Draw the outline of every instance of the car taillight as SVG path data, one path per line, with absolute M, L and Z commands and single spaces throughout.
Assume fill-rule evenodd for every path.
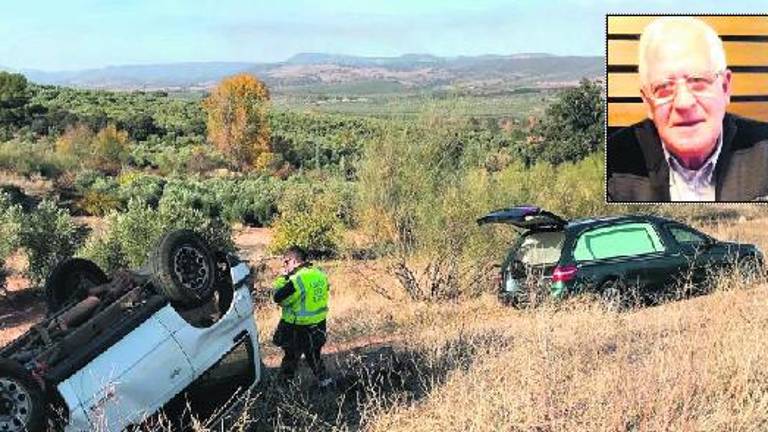
M 552 276 L 552 282 L 566 282 L 574 279 L 578 271 L 577 265 L 570 264 L 570 265 L 561 266 L 557 266 L 554 270 Z

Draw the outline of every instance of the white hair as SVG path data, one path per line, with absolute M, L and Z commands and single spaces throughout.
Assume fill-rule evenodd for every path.
M 726 69 L 727 65 L 725 53 L 721 39 L 712 27 L 700 20 L 692 17 L 663 17 L 655 20 L 645 27 L 641 36 L 639 44 L 638 61 L 639 72 L 641 85 L 648 84 L 648 80 L 647 53 L 649 48 L 669 37 L 668 32 L 696 34 L 703 36 L 710 49 L 710 58 L 718 72 Z

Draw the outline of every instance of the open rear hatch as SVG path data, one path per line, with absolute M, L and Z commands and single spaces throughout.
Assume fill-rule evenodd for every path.
M 554 270 L 560 258 L 565 238 L 564 228 L 568 221 L 557 215 L 534 206 L 518 206 L 494 211 L 476 220 L 479 225 L 491 223 L 502 223 L 512 225 L 522 232 L 521 236 L 511 248 L 501 267 L 500 289 L 502 293 L 517 297 L 521 294 L 527 295 L 533 287 L 531 285 L 548 287 Z
M 531 230 L 535 231 L 544 230 L 556 230 L 561 229 L 566 225 L 568 221 L 555 214 L 532 205 L 525 205 L 502 209 L 493 211 L 482 217 L 477 220 L 478 225 L 482 225 L 492 223 L 502 223 L 512 225 L 522 230 Z

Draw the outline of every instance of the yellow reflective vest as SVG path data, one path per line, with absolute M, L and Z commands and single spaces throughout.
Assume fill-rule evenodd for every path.
M 273 284 L 273 289 L 278 290 L 286 285 L 290 279 L 296 291 L 280 303 L 282 310 L 282 318 L 286 323 L 301 325 L 309 325 L 316 324 L 326 319 L 328 310 L 329 286 L 326 275 L 321 271 L 312 267 L 303 267 L 289 277 L 281 276 L 277 278 Z

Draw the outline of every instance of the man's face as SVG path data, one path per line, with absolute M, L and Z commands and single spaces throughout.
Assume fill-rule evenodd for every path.
M 648 75 L 648 83 L 643 89 L 643 98 L 649 110 L 649 114 L 668 150 L 690 168 L 697 168 L 713 151 L 722 129 L 722 123 L 726 108 L 730 100 L 731 83 L 731 73 L 727 70 L 716 76 L 714 81 L 707 91 L 691 91 L 686 84 L 686 78 L 693 76 L 701 76 L 718 72 L 711 58 L 709 46 L 702 35 L 681 32 L 681 34 L 670 34 L 670 37 L 649 47 L 646 58 Z M 651 97 L 650 87 L 668 80 L 677 80 L 672 99 L 664 103 L 659 103 Z
M 299 264 L 299 262 L 295 256 L 294 254 L 288 253 L 283 256 L 283 273 L 289 273 L 295 269 Z

